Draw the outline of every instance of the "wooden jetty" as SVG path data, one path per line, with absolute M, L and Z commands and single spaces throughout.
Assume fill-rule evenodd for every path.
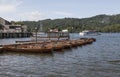
M 44 42 L 46 41 L 40 42 L 35 43 L 37 42 L 28 43 L 18 44 L 7 45 L 3 45 L 0 49 L 0 51 L 7 52 L 16 52 L 31 53 L 52 53 L 52 51 L 56 51 L 64 49 L 69 48 L 80 46 L 87 45 L 85 44 L 90 44 L 96 40 L 93 38 L 81 38 L 83 39 L 71 40 L 61 40 L 57 41 L 59 40 L 55 41 L 48 41 Z
M 0 39 L 9 38 L 20 38 L 31 37 L 32 35 L 32 33 L 26 32 L 21 32 L 17 33 L 19 32 L 13 33 L 5 32 L 1 32 L 0 35 Z

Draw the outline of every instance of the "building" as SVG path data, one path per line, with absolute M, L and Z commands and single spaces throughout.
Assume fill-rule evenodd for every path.
M 27 26 L 25 25 L 18 25 L 20 24 L 17 25 L 10 22 L 0 17 L 0 32 L 7 32 L 11 33 L 16 32 L 18 33 L 23 32 L 27 32 Z
M 54 29 L 49 29 L 48 33 L 49 32 L 58 32 L 60 31 L 56 28 Z

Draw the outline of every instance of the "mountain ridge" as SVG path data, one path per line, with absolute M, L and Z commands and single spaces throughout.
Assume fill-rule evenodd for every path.
M 44 31 L 47 31 L 49 27 L 50 28 L 58 28 L 59 30 L 66 29 L 67 29 L 71 32 L 77 32 L 88 29 L 93 30 L 97 30 L 103 32 L 120 32 L 120 14 L 112 15 L 100 14 L 102 15 L 98 15 L 87 18 L 80 18 L 82 19 L 78 18 L 70 18 L 54 19 L 48 19 L 36 21 L 19 21 L 14 23 L 16 23 L 28 25 L 29 29 L 27 30 L 32 31 L 34 31 L 34 27 L 39 26 L 40 26 L 40 22 L 41 24 L 42 22 Z

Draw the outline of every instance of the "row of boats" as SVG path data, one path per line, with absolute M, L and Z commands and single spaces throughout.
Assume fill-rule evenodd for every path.
M 52 51 L 63 50 L 61 49 L 66 49 L 74 47 L 81 46 L 88 44 L 90 44 L 96 40 L 97 39 L 91 38 L 79 38 L 81 39 L 73 40 L 65 40 L 51 41 L 45 41 L 34 43 L 36 42 L 29 43 L 15 44 L 9 45 L 5 45 L 1 46 L 0 51 L 5 52 L 20 52 L 27 53 L 31 52 L 36 53 L 36 52 L 43 53 L 51 53 Z

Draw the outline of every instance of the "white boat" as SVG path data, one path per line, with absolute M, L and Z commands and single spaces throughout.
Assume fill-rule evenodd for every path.
M 99 35 L 101 34 L 97 31 L 93 30 L 85 30 L 81 32 L 78 34 L 82 36 L 89 35 Z
M 64 30 L 61 31 L 63 32 L 68 32 L 68 30 L 66 29 Z

